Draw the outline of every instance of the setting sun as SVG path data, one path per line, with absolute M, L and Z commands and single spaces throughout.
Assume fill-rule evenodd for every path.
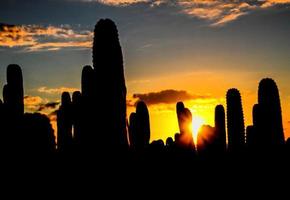
M 202 117 L 198 116 L 194 116 L 192 119 L 192 132 L 195 144 L 197 143 L 197 136 L 200 129 L 203 124 L 205 124 L 205 120 Z

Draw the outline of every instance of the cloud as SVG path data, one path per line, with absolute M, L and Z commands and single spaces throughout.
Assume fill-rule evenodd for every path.
M 84 2 L 97 2 L 111 6 L 128 6 L 134 4 L 143 3 L 147 3 L 150 7 L 166 4 L 170 6 L 177 7 L 181 13 L 197 18 L 206 20 L 210 22 L 210 26 L 221 26 L 226 24 L 232 21 L 236 20 L 242 16 L 247 14 L 255 10 L 267 8 L 280 4 L 289 4 L 290 0 L 78 0 Z
M 211 22 L 211 26 L 220 26 L 237 19 L 241 16 L 245 15 L 249 12 L 258 8 L 259 7 L 257 3 L 250 3 L 246 1 L 239 0 L 235 1 L 217 0 L 181 0 L 183 1 L 178 1 L 178 5 L 182 7 L 182 12 L 188 15 L 202 19 L 207 20 Z
M 43 113 L 51 112 L 51 110 L 55 110 L 59 104 L 59 102 L 55 101 L 49 101 L 46 99 L 44 99 L 39 96 L 32 96 L 26 95 L 24 98 L 24 102 L 25 110 L 31 112 L 45 112 Z
M 72 92 L 80 90 L 76 88 L 65 87 L 53 88 L 41 87 L 36 90 L 41 93 L 52 94 L 61 94 L 63 92 Z
M 123 6 L 133 4 L 139 3 L 150 2 L 147 0 L 100 0 L 96 1 L 98 2 L 109 5 Z
M 79 1 L 87 3 L 92 3 L 90 2 L 96 3 L 100 3 L 108 5 L 117 6 L 125 6 L 138 3 L 142 3 L 152 1 L 150 0 L 79 0 Z M 69 0 L 72 1 L 77 1 L 75 0 Z
M 37 96 L 28 96 L 28 95 L 24 97 L 24 104 L 26 109 L 32 111 L 36 111 L 38 109 L 39 105 L 43 103 L 44 100 L 41 97 Z
M 175 103 L 179 101 L 184 101 L 188 100 L 197 99 L 209 98 L 209 96 L 205 96 L 190 94 L 189 92 L 182 90 L 178 90 L 168 89 L 170 90 L 165 90 L 158 92 L 153 92 L 141 94 L 134 94 L 133 97 L 134 99 L 141 100 L 145 102 L 149 105 L 158 104 L 170 104 Z M 132 100 L 130 103 L 129 101 L 129 105 L 132 105 Z M 128 105 L 128 101 L 127 104 Z
M 76 31 L 72 29 L 68 26 L 63 26 L 59 27 L 51 26 L 44 27 L 35 25 L 11 25 L 0 23 L 0 47 L 5 47 L 9 48 L 16 47 L 20 47 L 27 51 L 48 51 L 57 50 L 65 48 L 74 48 L 78 49 L 89 48 L 93 45 L 92 44 L 93 33 L 87 30 L 83 31 Z
M 42 111 L 46 109 L 56 109 L 57 107 L 60 103 L 61 102 L 50 102 L 43 104 L 39 104 L 39 107 L 37 111 Z

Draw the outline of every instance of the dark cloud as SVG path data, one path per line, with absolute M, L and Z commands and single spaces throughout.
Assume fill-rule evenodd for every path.
M 155 92 L 140 94 L 135 94 L 134 93 L 133 98 L 144 101 L 145 103 L 149 105 L 158 104 L 165 103 L 163 104 L 168 104 L 175 103 L 179 101 L 184 101 L 188 100 L 197 99 L 209 98 L 209 96 L 205 96 L 190 94 L 189 92 L 182 90 L 176 90 L 170 89 L 168 90 L 164 90 L 159 92 Z
M 55 109 L 59 104 L 59 102 L 47 102 L 49 103 L 41 104 L 40 103 L 38 110 L 36 111 L 42 111 L 46 109 Z

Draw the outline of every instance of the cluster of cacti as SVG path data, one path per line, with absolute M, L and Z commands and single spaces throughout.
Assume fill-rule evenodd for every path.
M 36 113 L 34 114 L 24 114 L 24 100 L 23 83 L 22 72 L 21 67 L 15 64 L 12 64 L 7 67 L 7 82 L 3 88 L 3 97 L 4 103 L 0 99 L 1 127 L 1 134 L 2 140 L 1 147 L 1 151 L 7 153 L 13 153 L 13 155 L 31 155 L 37 153 L 37 154 L 42 153 L 41 154 L 54 152 L 55 148 L 55 140 L 53 130 L 49 120 L 47 116 Z
M 144 101 L 138 101 L 136 107 L 136 111 L 135 113 L 131 113 L 129 120 L 129 131 L 130 147 L 135 150 L 142 150 L 149 146 L 150 138 L 150 125 L 149 114 L 148 109 Z
M 59 152 L 69 152 L 74 149 L 86 149 L 93 153 L 100 150 L 104 151 L 127 149 L 128 145 L 127 132 L 127 126 L 129 130 L 129 140 L 131 149 L 138 151 L 148 149 L 148 152 L 162 152 L 166 149 L 170 152 L 181 152 L 185 154 L 195 155 L 195 146 L 193 138 L 192 115 L 189 109 L 184 106 L 183 102 L 177 102 L 176 109 L 179 129 L 180 133 L 175 134 L 175 142 L 170 136 L 166 141 L 166 147 L 162 140 L 153 141 L 150 145 L 150 123 L 148 109 L 144 101 L 138 101 L 136 105 L 136 112 L 131 114 L 127 125 L 126 112 L 126 89 L 124 73 L 122 50 L 119 41 L 117 28 L 113 21 L 106 19 L 101 19 L 96 25 L 94 30 L 93 53 L 93 67 L 87 65 L 83 67 L 81 81 L 81 92 L 75 91 L 72 96 L 67 92 L 62 92 L 61 104 L 57 112 L 57 147 Z M 246 145 L 250 149 L 256 148 L 264 150 L 266 148 L 272 149 L 285 143 L 284 138 L 279 92 L 276 84 L 273 79 L 265 78 L 260 81 L 258 93 L 258 103 L 253 106 L 253 125 L 246 127 L 246 138 L 245 133 L 243 110 L 240 92 L 234 88 L 228 90 L 226 96 L 227 112 L 228 151 L 233 152 L 243 152 Z M 1 148 L 27 153 L 36 152 L 54 152 L 56 147 L 54 134 L 48 117 L 39 113 L 29 114 L 24 112 L 24 97 L 22 71 L 18 65 L 12 64 L 7 67 L 7 82 L 3 89 L 3 103 L 0 99 L 0 117 L 2 140 Z M 217 105 L 215 109 L 215 128 L 208 125 L 202 126 L 198 135 L 197 144 L 198 153 L 211 156 L 222 155 L 226 152 L 226 138 L 225 111 L 223 105 Z
M 274 80 L 269 78 L 265 78 L 260 81 L 258 91 L 258 104 L 255 104 L 253 108 L 253 126 L 249 128 L 249 134 L 247 134 L 248 140 L 247 138 L 248 146 L 253 148 L 255 147 L 258 149 L 270 149 L 284 145 L 285 141 L 283 129 L 282 116 L 280 101 L 279 93 L 278 88 Z
M 59 136 L 59 148 L 61 148 L 62 144 L 61 138 L 68 136 L 71 138 L 71 127 L 73 127 L 74 142 L 90 151 L 101 150 L 108 150 L 118 148 L 128 148 L 126 117 L 126 90 L 124 74 L 122 52 L 118 37 L 118 32 L 115 23 L 108 19 L 102 19 L 95 25 L 93 48 L 93 68 L 87 65 L 83 67 L 81 82 L 81 93 L 74 93 L 71 111 L 71 115 L 63 114 L 65 108 L 61 106 L 59 112 L 59 117 L 60 124 L 58 132 Z M 137 105 L 137 113 L 143 113 L 142 107 L 140 111 Z M 150 135 L 150 130 L 146 128 L 145 132 Z M 62 123 L 70 123 L 70 125 L 66 125 Z M 148 124 L 149 127 L 149 119 Z
M 189 109 L 184 106 L 183 102 L 178 102 L 176 105 L 176 110 L 180 134 L 175 136 L 175 141 L 177 144 L 178 145 L 186 148 L 195 150 L 195 146 L 192 133 L 192 115 Z
M 241 97 L 240 93 L 237 89 L 233 88 L 227 91 L 226 99 L 227 103 L 227 120 L 228 140 L 228 150 L 231 152 L 240 152 L 244 150 L 245 144 L 245 132 L 243 111 Z

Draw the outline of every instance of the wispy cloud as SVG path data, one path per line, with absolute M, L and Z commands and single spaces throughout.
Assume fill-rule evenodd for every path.
M 91 2 L 95 3 L 97 3 L 95 2 L 100 3 L 108 5 L 117 6 L 124 6 L 138 3 L 151 2 L 151 0 L 77 0 L 79 1 L 89 3 Z M 72 1 L 78 1 L 76 0 L 69 0 Z
M 72 29 L 68 26 L 57 27 L 53 26 L 49 26 L 45 27 L 34 25 L 9 25 L 0 23 L 0 47 L 9 47 L 7 48 L 16 47 L 20 47 L 27 51 L 46 51 L 57 50 L 65 48 L 78 48 L 76 49 L 85 48 L 90 48 L 92 44 L 93 33 L 87 30 L 83 31 L 76 31 Z
M 207 20 L 211 22 L 211 26 L 220 26 L 237 19 L 241 16 L 248 14 L 251 11 L 259 8 L 260 6 L 258 1 L 253 1 L 231 0 L 233 1 L 227 0 L 182 0 L 177 2 L 180 7 L 182 8 L 182 12 L 188 15 L 202 19 Z
M 274 6 L 278 4 L 289 4 L 290 0 L 78 0 L 85 2 L 97 2 L 111 6 L 128 6 L 134 4 L 142 3 L 146 3 L 150 6 L 157 6 L 165 4 L 179 8 L 181 13 L 194 17 L 210 21 L 210 26 L 221 26 L 237 19 L 244 15 L 256 10 L 268 8 Z
M 76 88 L 65 87 L 51 88 L 43 87 L 41 87 L 36 90 L 41 93 L 52 94 L 61 94 L 63 92 L 72 92 L 80 90 Z

